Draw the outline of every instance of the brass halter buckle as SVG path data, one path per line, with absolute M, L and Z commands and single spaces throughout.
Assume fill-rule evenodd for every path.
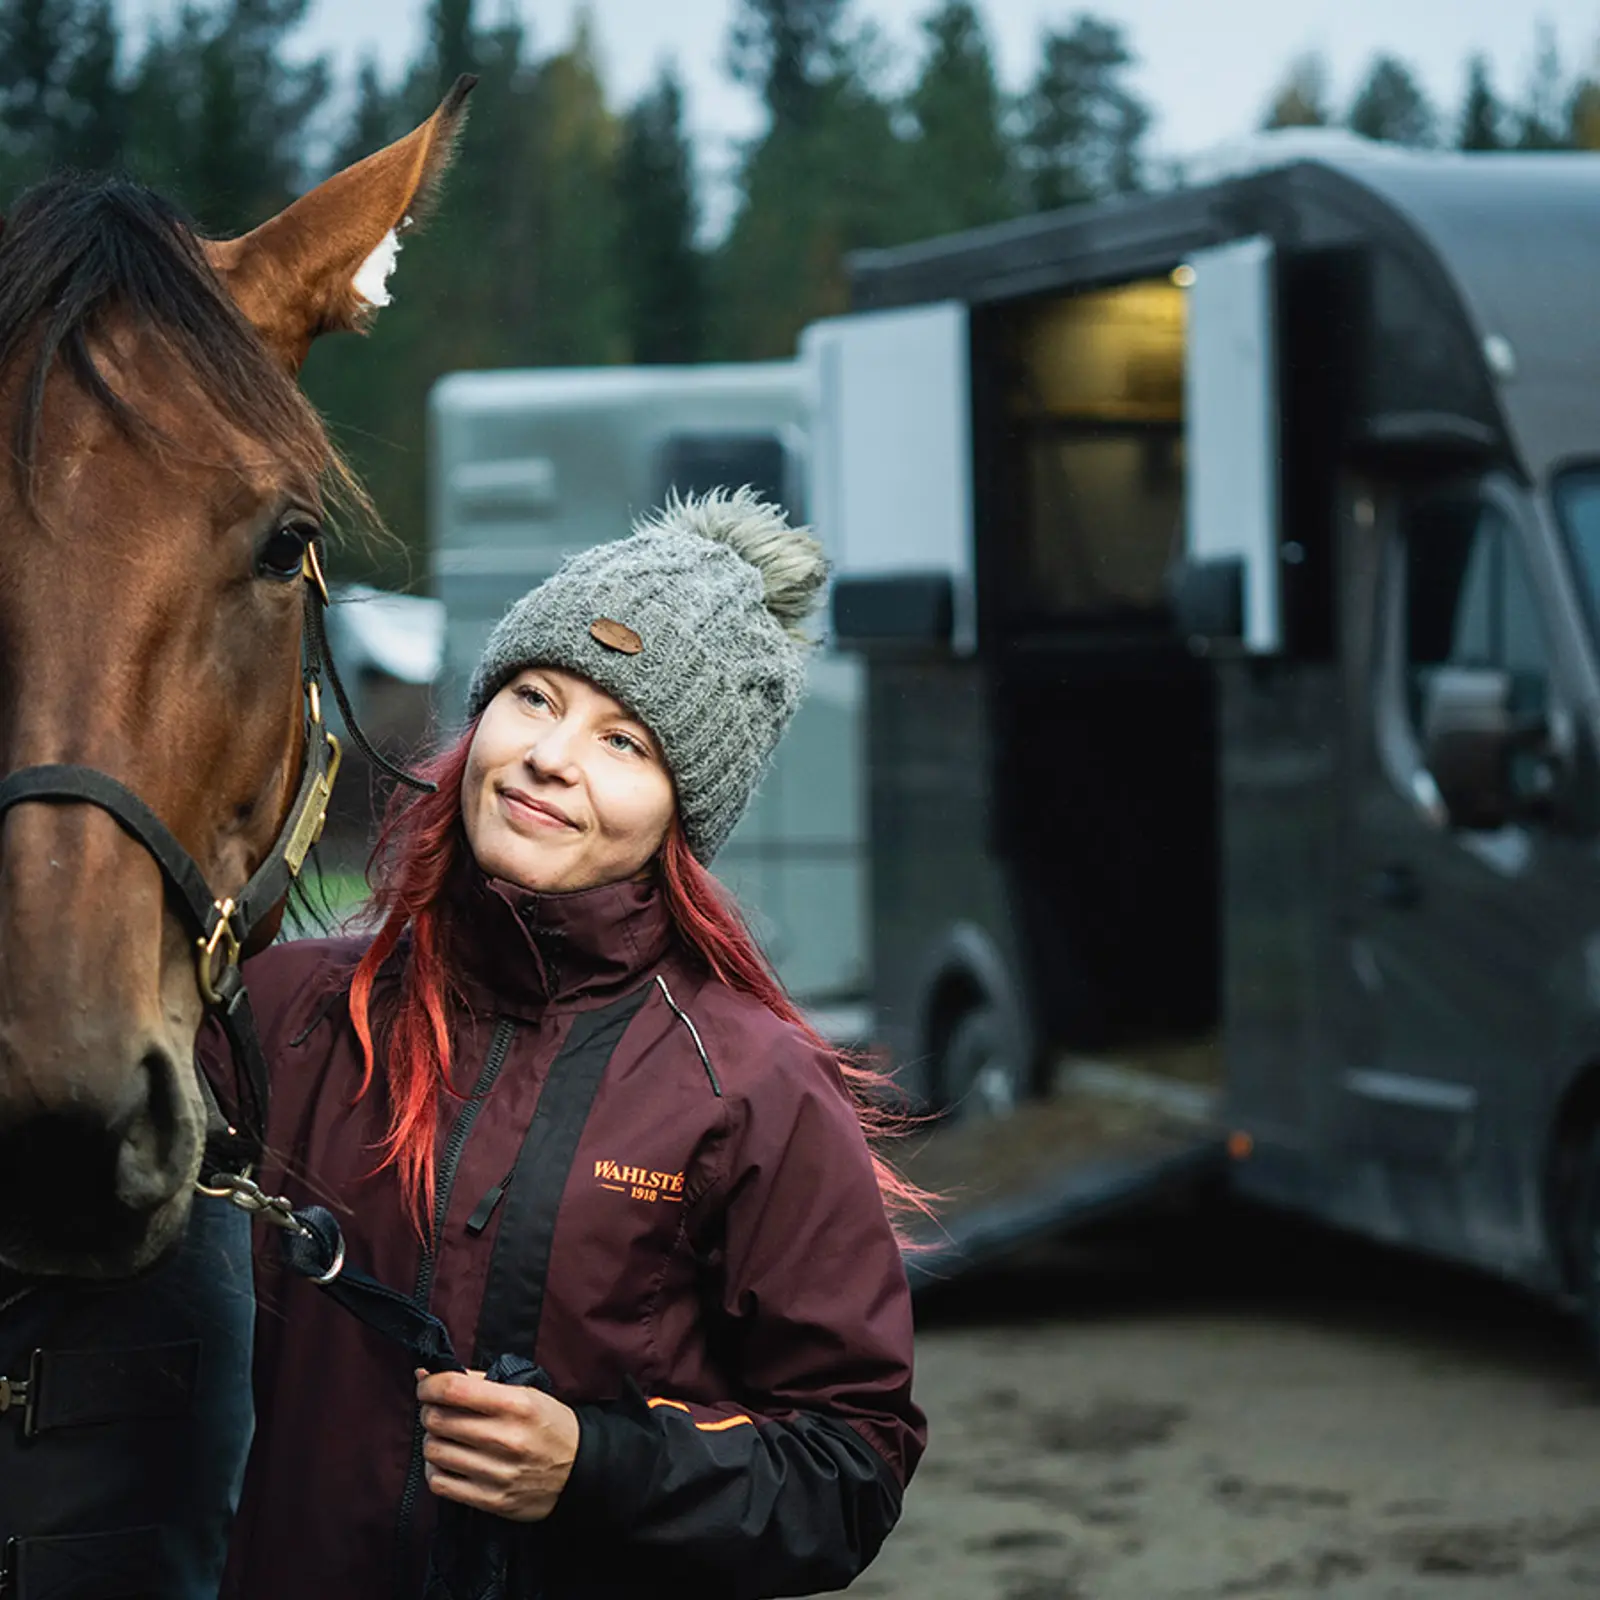
M 307 581 L 313 583 L 325 608 L 331 606 L 331 600 L 325 577 L 322 570 L 315 542 L 306 544 L 302 565 L 302 574 Z
M 209 935 L 198 939 L 197 975 L 200 992 L 206 1003 L 219 1006 L 226 1003 L 226 997 L 219 992 L 218 985 L 228 971 L 238 966 L 242 950 L 241 942 L 231 922 L 236 902 L 230 898 L 216 902 L 217 922 Z

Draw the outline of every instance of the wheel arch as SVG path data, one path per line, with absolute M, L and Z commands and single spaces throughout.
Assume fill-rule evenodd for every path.
M 918 992 L 915 1057 L 923 1064 L 923 1080 L 932 1098 L 940 1092 L 937 1080 L 942 1053 L 960 1020 L 976 1007 L 987 1004 L 994 1009 L 1009 1045 L 1023 1065 L 1030 1082 L 1036 1080 L 1038 1043 L 1021 988 L 996 940 L 976 923 L 964 922 L 952 924 L 930 954 Z

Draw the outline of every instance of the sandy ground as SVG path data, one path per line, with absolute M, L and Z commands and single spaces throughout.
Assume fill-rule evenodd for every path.
M 1249 1212 L 1194 1222 L 1143 1223 L 941 1287 L 920 1306 L 919 1384 L 933 1439 L 894 1537 L 850 1594 L 898 1600 L 1193 1600 L 1317 1596 L 1332 1600 L 1434 1600 L 1434 1596 L 1561 1600 L 1600 1595 L 1600 1389 L 1568 1320 L 1492 1283 Z

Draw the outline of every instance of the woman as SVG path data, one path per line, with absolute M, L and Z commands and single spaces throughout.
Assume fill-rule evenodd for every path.
M 258 1425 L 224 1592 L 244 1600 L 384 1600 L 421 1594 L 439 1506 L 489 1512 L 536 1556 L 544 1596 L 801 1594 L 846 1585 L 877 1553 L 925 1441 L 912 1395 L 908 1289 L 886 1208 L 915 1198 L 868 1150 L 861 1079 L 802 1022 L 705 870 L 743 811 L 803 691 L 807 645 L 800 630 L 826 575 L 819 547 L 747 491 L 676 502 L 626 538 L 580 555 L 513 607 L 492 635 L 471 687 L 469 732 L 434 764 L 438 794 L 411 801 L 389 825 L 375 865 L 377 937 L 278 945 L 247 970 L 274 1075 L 267 1185 L 340 1211 L 351 1260 L 431 1306 L 476 1370 L 507 1353 L 537 1361 L 551 1392 L 457 1374 L 429 1377 L 305 1281 L 282 1272 L 269 1239 L 259 1260 Z

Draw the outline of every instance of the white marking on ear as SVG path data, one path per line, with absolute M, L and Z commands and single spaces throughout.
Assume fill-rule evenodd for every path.
M 378 308 L 393 303 L 387 281 L 394 269 L 400 245 L 396 231 L 391 229 L 375 249 L 364 261 L 352 280 L 352 288 L 369 304 Z

